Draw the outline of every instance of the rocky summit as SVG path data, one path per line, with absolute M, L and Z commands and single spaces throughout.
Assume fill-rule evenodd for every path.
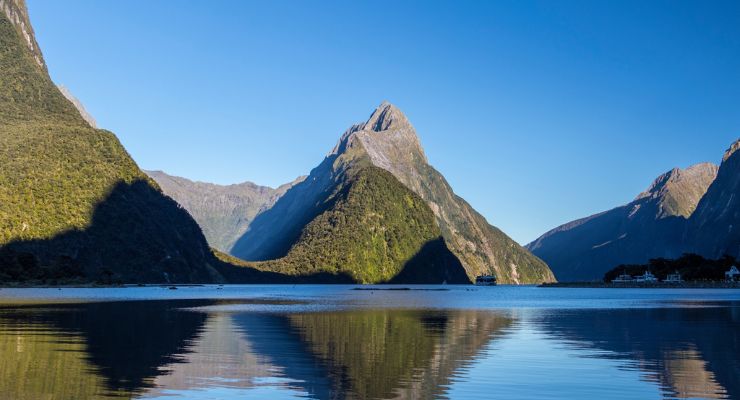
M 656 211 L 656 219 L 678 216 L 686 218 L 690 217 L 709 186 L 717 176 L 718 168 L 714 163 L 700 163 L 684 169 L 675 168 L 657 177 L 646 191 L 637 196 L 635 202 L 639 203 L 643 200 L 653 205 Z
M 494 274 L 504 283 L 531 283 L 555 280 L 546 264 L 490 224 L 466 202 L 455 194 L 442 175 L 429 165 L 415 130 L 404 114 L 390 103 L 384 102 L 374 111 L 366 122 L 354 125 L 343 134 L 337 144 L 320 165 L 314 169 L 305 181 L 292 188 L 268 210 L 257 216 L 243 237 L 238 240 L 232 250 L 232 254 L 243 259 L 263 261 L 286 257 L 300 242 L 304 228 L 329 207 L 327 202 L 342 184 L 349 170 L 356 171 L 359 166 L 370 167 L 386 171 L 401 184 L 393 186 L 397 190 L 406 189 L 422 200 L 431 213 L 445 247 L 461 265 L 468 281 L 479 275 Z

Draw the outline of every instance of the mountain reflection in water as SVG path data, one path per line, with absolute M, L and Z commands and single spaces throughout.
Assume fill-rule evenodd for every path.
M 596 310 L 568 310 L 543 314 L 536 320 L 539 328 L 577 348 L 586 348 L 607 350 L 599 356 L 632 360 L 631 366 L 644 372 L 644 379 L 658 383 L 665 396 L 671 398 L 734 398 L 740 395 L 740 304 L 697 305 L 687 304 L 680 308 L 618 309 Z
M 560 379 L 578 389 L 582 378 L 568 370 L 568 363 L 549 365 L 544 353 L 526 359 L 526 347 L 535 343 L 560 358 L 580 358 L 580 368 L 607 361 L 617 363 L 617 369 L 635 370 L 644 384 L 652 385 L 665 398 L 733 398 L 739 395 L 740 309 L 736 305 L 710 308 L 677 308 L 569 310 L 502 310 L 350 309 L 338 311 L 243 311 L 205 307 L 224 303 L 216 300 L 181 300 L 173 301 L 133 301 L 74 304 L 0 306 L 0 399 L 184 398 L 283 397 L 383 399 L 388 398 L 489 398 L 494 394 L 503 398 L 543 397 L 526 383 L 546 379 Z M 550 398 L 580 398 L 571 391 L 554 385 L 546 395 Z M 613 393 L 613 398 L 628 398 L 627 393 Z M 600 379 L 610 379 L 608 369 Z

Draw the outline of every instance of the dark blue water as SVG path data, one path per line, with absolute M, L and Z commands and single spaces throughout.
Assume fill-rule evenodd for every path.
M 91 289 L 0 289 L 0 399 L 160 398 L 165 399 L 294 398 L 615 399 L 699 398 L 736 398 L 740 397 L 740 290 L 603 289 L 443 286 L 413 287 L 433 290 L 355 290 L 355 286 L 204 286 L 178 288 L 146 287 Z

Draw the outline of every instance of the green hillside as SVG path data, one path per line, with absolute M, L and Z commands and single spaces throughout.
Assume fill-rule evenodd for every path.
M 363 283 L 398 282 L 430 283 L 453 282 L 469 282 L 461 265 L 445 246 L 432 212 L 423 200 L 405 187 L 388 172 L 373 166 L 359 166 L 349 168 L 325 203 L 325 210 L 307 224 L 287 254 L 282 258 L 257 264 L 258 268 L 291 276 L 312 275 L 322 275 L 333 276 L 337 279 Z
M 20 30 L 4 12 L 0 12 L 0 155 L 0 281 L 47 280 L 73 279 L 114 281 L 181 282 L 221 280 L 219 274 L 208 266 L 212 256 L 200 230 L 190 216 L 173 201 L 162 195 L 158 188 L 138 167 L 112 133 L 91 128 L 51 81 L 44 66 L 38 62 L 40 52 L 31 51 Z M 11 11 L 27 20 L 27 13 L 23 3 L 9 5 Z

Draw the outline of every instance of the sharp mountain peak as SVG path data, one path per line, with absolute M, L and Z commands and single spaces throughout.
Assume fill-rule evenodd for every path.
M 337 155 L 342 153 L 349 147 L 356 142 L 360 143 L 374 165 L 392 171 L 399 165 L 419 162 L 428 163 L 419 139 L 415 130 L 403 112 L 393 104 L 383 101 L 372 113 L 365 122 L 353 125 L 344 133 L 330 155 Z
M 389 102 L 384 100 L 374 111 L 366 122 L 362 126 L 362 130 L 369 130 L 377 132 L 381 132 L 401 128 L 410 127 L 410 124 L 407 118 L 401 110 Z

